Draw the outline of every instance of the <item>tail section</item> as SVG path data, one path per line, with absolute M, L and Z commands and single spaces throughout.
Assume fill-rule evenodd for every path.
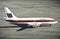
M 4 10 L 6 14 L 6 18 L 18 18 L 6 7 L 5 6 Z

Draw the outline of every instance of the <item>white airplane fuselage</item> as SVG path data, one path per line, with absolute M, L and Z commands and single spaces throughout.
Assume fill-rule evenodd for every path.
M 42 24 L 52 24 L 50 25 L 58 23 L 55 19 L 51 18 L 42 17 L 40 18 L 19 18 L 14 15 L 7 7 L 4 8 L 5 10 L 6 15 L 5 20 L 11 23 L 16 25 L 25 24 L 33 26 L 40 26 Z
M 54 24 L 58 22 L 51 18 L 20 18 L 14 19 L 16 18 L 12 19 L 13 18 L 10 19 L 6 19 L 6 21 L 10 22 L 10 23 L 18 25 L 23 24 L 25 24 L 33 26 L 40 26 L 42 24 Z

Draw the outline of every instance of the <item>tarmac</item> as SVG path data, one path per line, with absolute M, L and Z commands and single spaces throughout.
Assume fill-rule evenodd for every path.
M 0 0 L 0 39 L 60 39 L 60 0 Z M 50 27 L 42 27 L 32 28 L 28 28 L 21 30 L 21 27 L 20 27 L 16 25 L 10 24 L 10 23 L 5 21 L 3 18 L 3 16 L 4 18 L 6 14 L 4 12 L 4 7 L 8 7 L 14 14 L 15 15 L 20 18 L 25 17 L 23 18 L 28 17 L 28 18 L 31 17 L 50 17 L 55 19 L 59 22 L 57 24 L 53 25 Z

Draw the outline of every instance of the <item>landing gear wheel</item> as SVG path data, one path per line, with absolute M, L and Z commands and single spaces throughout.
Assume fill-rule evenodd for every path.
M 31 28 L 35 28 L 33 26 L 29 26 Z
M 52 25 L 53 24 L 50 24 L 50 28 Z

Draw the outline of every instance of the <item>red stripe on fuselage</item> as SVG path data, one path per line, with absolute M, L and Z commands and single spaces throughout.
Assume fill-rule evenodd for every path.
M 53 22 L 53 20 L 7 20 L 5 21 L 12 22 Z

